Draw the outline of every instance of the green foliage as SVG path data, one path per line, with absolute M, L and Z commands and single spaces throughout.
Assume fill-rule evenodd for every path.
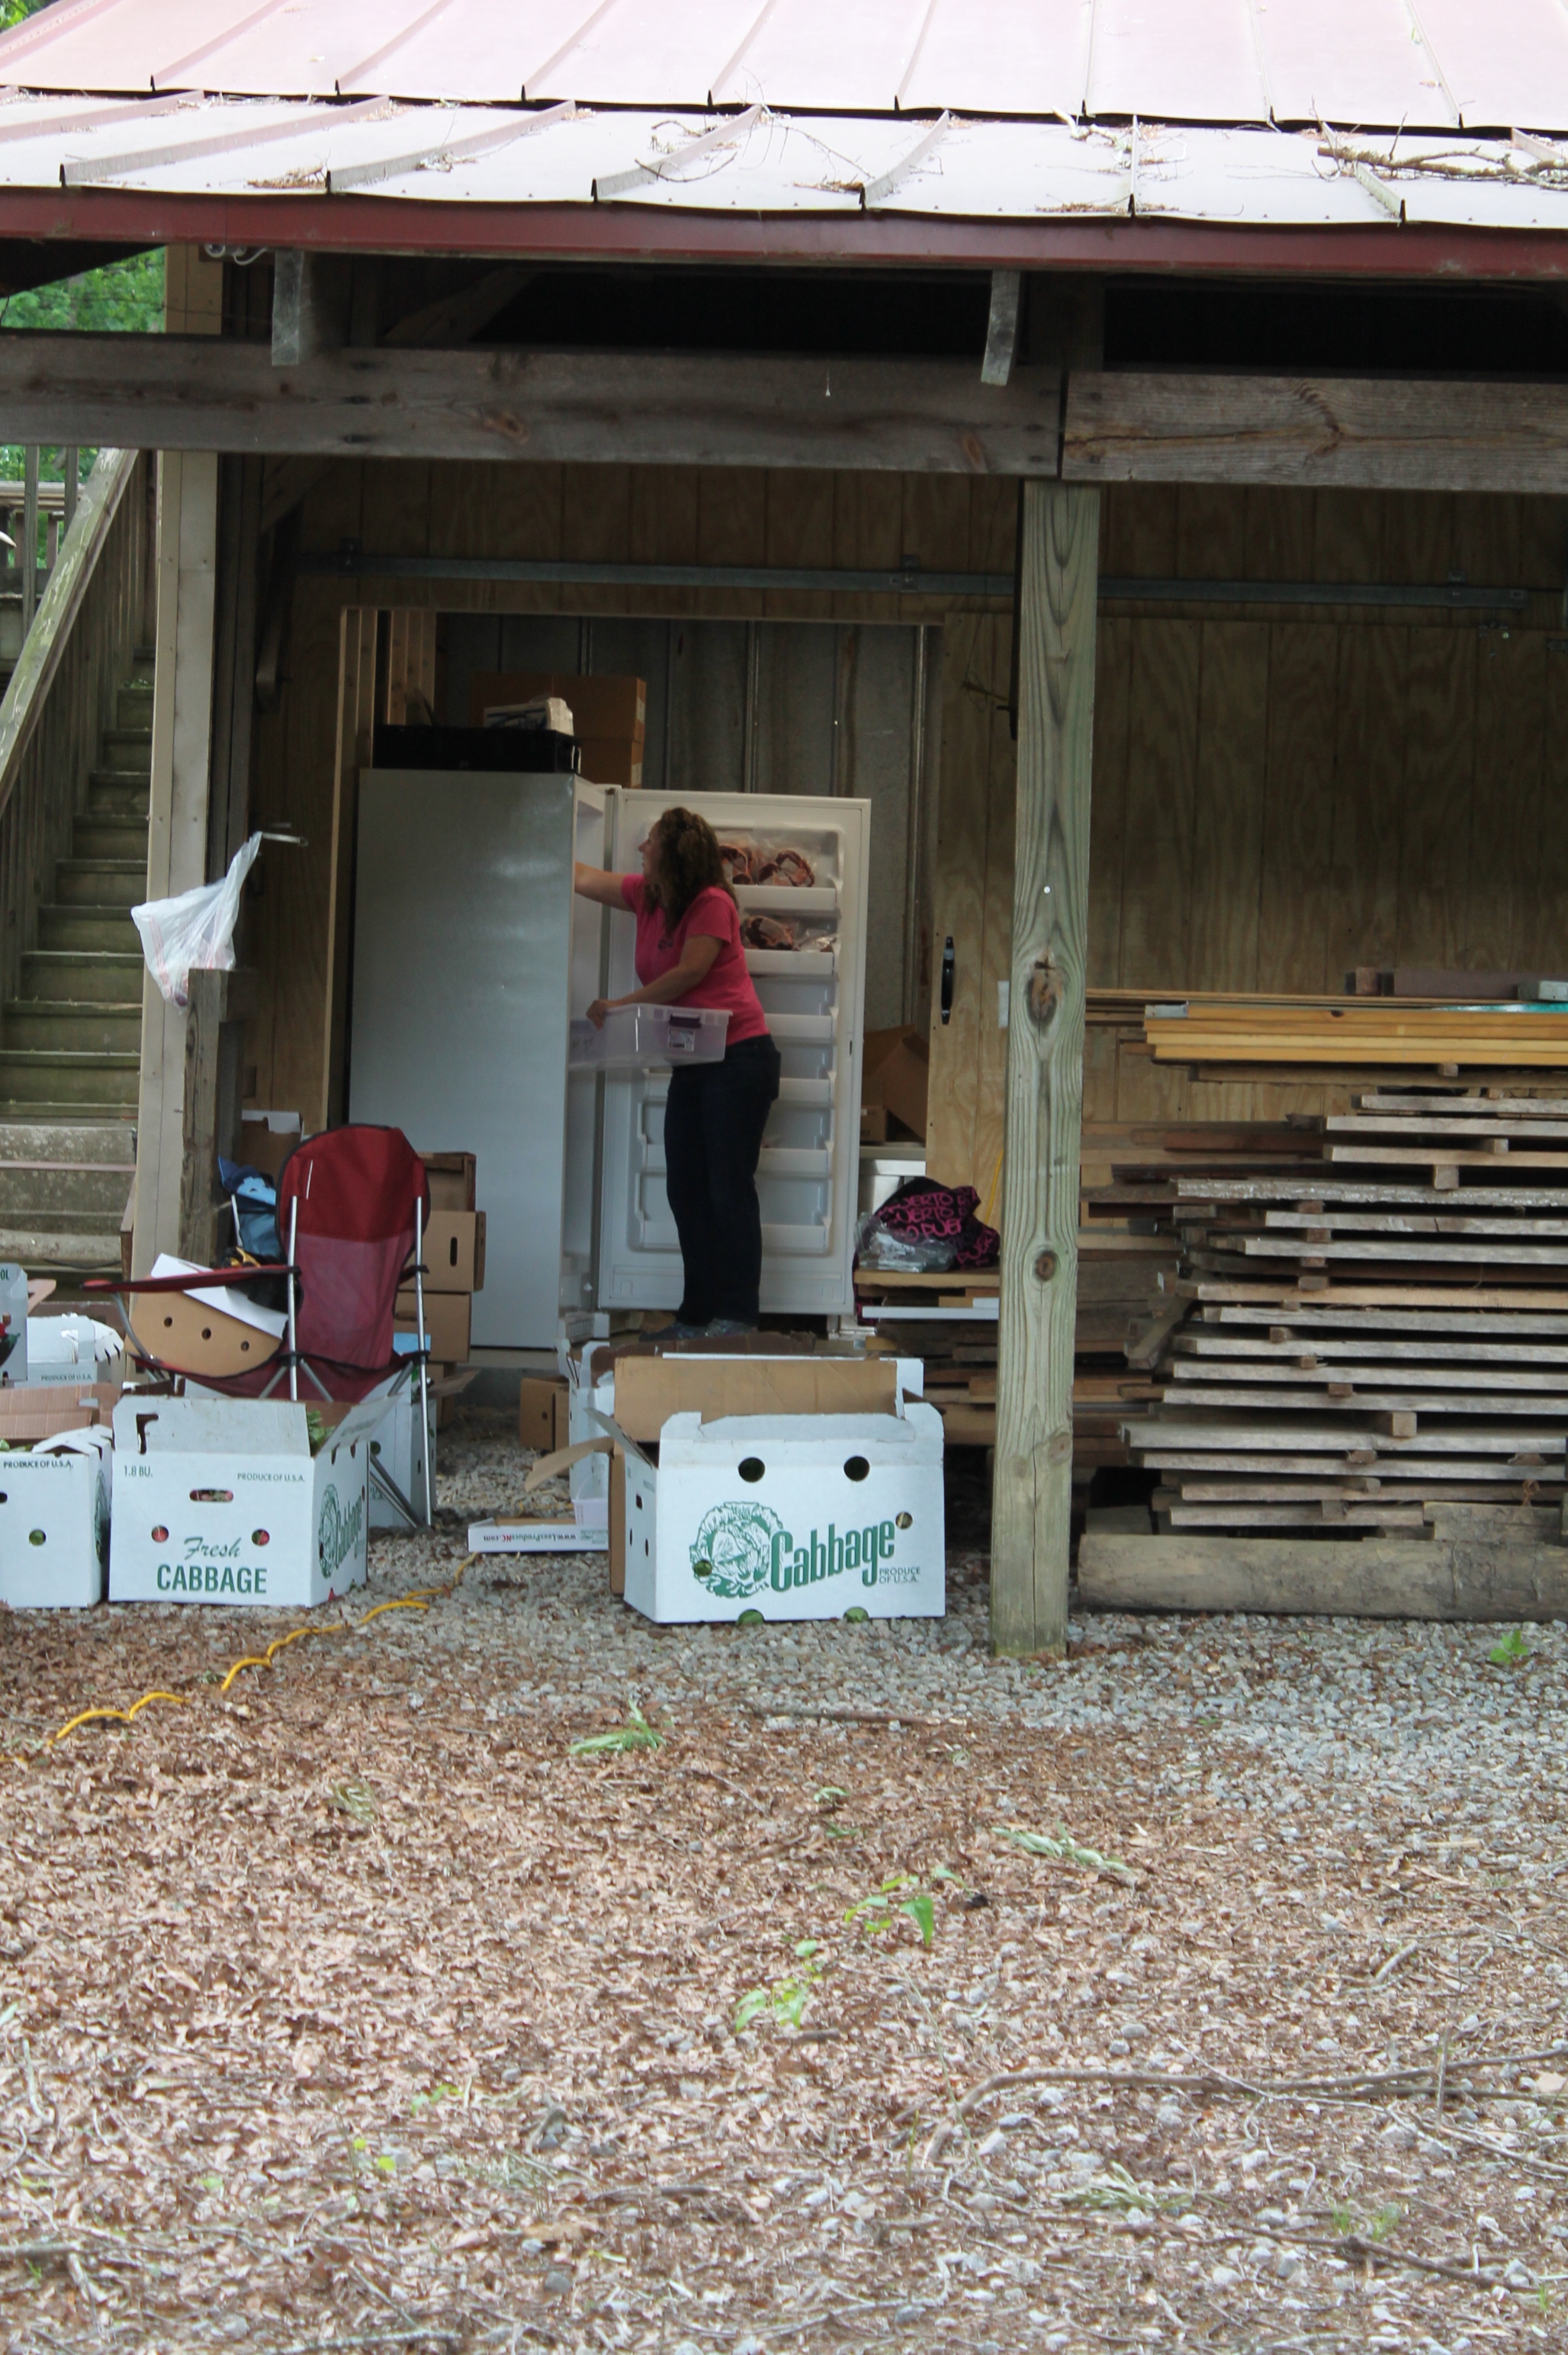
M 357 1824 L 368 1824 L 374 1819 L 377 1810 L 374 1796 L 368 1785 L 357 1778 L 351 1778 L 331 1785 L 328 1803 L 335 1810 L 347 1816 Z
M 1017 1847 L 1030 1856 L 1069 1864 L 1109 1877 L 1129 1887 L 1136 1884 L 1136 1876 L 1125 1864 L 1075 1840 L 1063 1825 L 1059 1825 L 1054 1836 L 1031 1832 L 1019 1826 L 994 1827 L 994 1836 Z
M 764 1614 L 754 1608 L 750 1608 L 739 1614 L 735 1624 L 738 1627 L 746 1628 L 765 1625 Z
M 1140 2187 L 1122 2162 L 1112 2161 L 1103 2175 L 1088 2186 L 1062 2193 L 1063 2203 L 1100 2212 L 1126 2213 L 1135 2209 L 1144 2212 L 1178 2212 L 1189 2204 L 1184 2194 L 1159 2194 Z
M 626 1724 L 601 1734 L 578 1740 L 570 1745 L 569 1756 L 579 1759 L 603 1755 L 617 1755 L 638 1750 L 656 1750 L 663 1745 L 665 1737 L 649 1725 L 635 1701 L 630 1701 Z
M 885 1878 L 878 1891 L 848 1909 L 842 1918 L 848 1923 L 859 1923 L 867 1933 L 873 1935 L 891 1930 L 899 1917 L 906 1917 L 914 1923 L 923 1946 L 929 1949 L 933 1943 L 935 1918 L 932 1897 L 923 1889 L 919 1875 L 895 1873 Z
M 1488 1653 L 1488 1664 L 1501 1668 L 1519 1666 L 1529 1660 L 1532 1657 L 1521 1628 L 1514 1628 Z
M 163 330 L 165 293 L 165 253 L 155 249 L 88 272 L 9 295 L 0 301 L 0 329 L 152 333 Z M 40 478 L 47 481 L 64 480 L 65 448 L 47 446 L 40 454 Z M 22 445 L 0 445 L 0 478 L 21 479 L 25 457 Z M 16 6 L 16 0 L 0 0 L 0 30 L 30 11 Z M 81 472 L 86 474 L 96 451 L 81 452 Z
M 752 1987 L 741 1997 L 735 2010 L 733 2025 L 737 2034 L 765 2013 L 780 2027 L 788 2026 L 799 2029 L 825 1967 L 816 1960 L 819 1942 L 807 1938 L 795 1944 L 796 1968 L 764 1987 Z
M 21 22 L 45 5 L 49 5 L 49 0 L 0 0 L 0 30 L 9 29 Z
M 864 1607 L 853 1604 L 843 1614 L 844 1621 L 850 1624 L 869 1624 L 869 1614 Z

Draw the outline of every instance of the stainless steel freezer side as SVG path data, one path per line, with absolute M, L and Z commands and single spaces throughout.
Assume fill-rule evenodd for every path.
M 485 1288 L 474 1297 L 473 1342 L 481 1347 L 553 1348 L 559 1323 L 567 1133 L 567 1056 L 572 967 L 571 868 L 577 837 L 577 782 L 570 776 L 370 770 L 362 773 L 358 810 L 349 1077 L 350 1118 L 400 1126 L 420 1150 L 467 1150 L 477 1156 L 477 1201 L 487 1216 Z

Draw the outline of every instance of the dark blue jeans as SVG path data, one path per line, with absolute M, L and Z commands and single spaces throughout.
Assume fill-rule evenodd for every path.
M 718 1317 L 755 1325 L 758 1316 L 763 1237 L 755 1177 L 765 1122 L 779 1090 L 781 1058 L 772 1037 L 763 1036 L 731 1046 L 720 1061 L 672 1071 L 664 1127 L 667 1192 L 678 1233 L 684 1267 L 684 1292 L 677 1316 L 682 1323 L 702 1326 Z

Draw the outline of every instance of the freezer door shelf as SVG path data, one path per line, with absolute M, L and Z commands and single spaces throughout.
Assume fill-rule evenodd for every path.
M 760 1188 L 771 1178 L 826 1179 L 831 1175 L 832 1158 L 828 1150 L 763 1146 L 759 1157 L 757 1182 Z M 645 1174 L 664 1177 L 667 1167 L 663 1144 L 644 1144 L 637 1165 Z
M 836 975 L 838 968 L 837 951 L 781 950 L 749 949 L 745 952 L 747 971 L 753 976 L 790 975 L 801 978 L 825 978 Z
M 781 1013 L 768 1010 L 767 1018 L 770 1032 L 778 1045 L 831 1045 L 835 1039 L 835 1017 L 830 1013 Z
M 839 905 L 838 893 L 833 886 L 798 887 L 770 885 L 737 885 L 733 887 L 737 904 L 742 912 L 763 912 L 778 914 L 816 915 L 837 913 Z
M 765 1218 L 761 1225 L 764 1253 L 797 1259 L 827 1256 L 832 1246 L 832 1235 L 825 1226 L 770 1223 Z M 672 1220 L 638 1220 L 639 1239 L 646 1249 L 679 1252 L 678 1235 Z M 634 1291 L 625 1290 L 617 1297 L 634 1297 Z
M 833 1102 L 833 1082 L 830 1076 L 781 1078 L 777 1100 L 778 1105 L 831 1110 Z M 647 1067 L 645 1076 L 644 1105 L 661 1104 L 667 1101 L 670 1073 L 667 1069 Z

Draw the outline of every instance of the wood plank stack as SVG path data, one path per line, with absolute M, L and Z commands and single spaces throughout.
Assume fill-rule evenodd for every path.
M 1480 1006 L 1420 1003 L 1390 997 L 1276 1000 L 1244 996 L 1149 1003 L 1145 1010 L 1144 1039 L 1157 1063 L 1400 1066 L 1457 1073 L 1462 1068 L 1494 1067 L 1524 1070 L 1568 1066 L 1568 1008 L 1560 1002 L 1507 1002 Z
M 1158 1402 L 1123 1430 L 1134 1461 L 1161 1475 L 1154 1506 L 1160 1527 L 1230 1530 L 1424 1530 L 1445 1508 L 1537 1508 L 1563 1497 L 1568 1438 L 1568 1099 L 1435 1091 L 1361 1093 L 1352 1112 L 1318 1122 L 1293 1166 L 1240 1171 L 1218 1155 L 1188 1170 L 1123 1167 L 1089 1205 L 1171 1233 L 1182 1252 L 1174 1295 L 1187 1305 L 1155 1367 Z

